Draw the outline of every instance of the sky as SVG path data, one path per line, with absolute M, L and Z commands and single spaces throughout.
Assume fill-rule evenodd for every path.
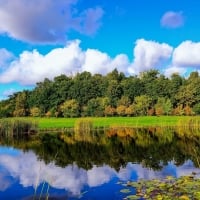
M 200 1 L 196 0 L 97 0 L 12 0 L 0 0 L 0 100 L 4 99 L 16 92 L 26 89 L 33 89 L 37 82 L 41 82 L 46 78 L 52 80 L 56 76 L 63 74 L 70 76 L 74 75 L 78 72 L 88 71 L 94 74 L 99 73 L 104 75 L 116 68 L 118 71 L 123 72 L 128 76 L 133 75 L 137 75 L 144 71 L 152 69 L 156 69 L 169 78 L 172 73 L 178 73 L 183 76 L 187 76 L 192 71 L 200 71 L 200 18 L 199 13 Z

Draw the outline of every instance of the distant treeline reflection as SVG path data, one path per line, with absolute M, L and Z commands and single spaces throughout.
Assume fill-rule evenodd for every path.
M 195 166 L 199 168 L 200 152 L 200 130 L 184 129 L 160 128 L 162 127 L 144 129 L 122 128 L 114 127 L 106 130 L 100 129 L 93 131 L 89 131 L 85 133 L 76 131 L 77 132 L 56 133 L 49 134 L 45 133 L 34 136 L 28 136 L 16 139 L 1 137 L 0 142 L 1 145 L 8 145 L 27 150 L 32 149 L 38 156 L 38 158 L 44 160 L 46 163 L 53 162 L 57 165 L 64 167 L 75 162 L 80 168 L 89 169 L 94 165 L 100 166 L 101 165 L 106 164 L 118 170 L 129 162 L 142 164 L 143 166 L 157 170 L 161 169 L 164 165 L 173 160 L 176 165 L 182 165 L 185 161 L 189 159 L 193 161 Z

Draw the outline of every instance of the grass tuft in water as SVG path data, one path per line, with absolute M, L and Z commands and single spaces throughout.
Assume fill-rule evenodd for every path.
M 27 135 L 32 134 L 37 132 L 38 126 L 36 122 L 31 120 L 19 119 L 0 119 L 0 135 L 9 136 L 16 136 Z

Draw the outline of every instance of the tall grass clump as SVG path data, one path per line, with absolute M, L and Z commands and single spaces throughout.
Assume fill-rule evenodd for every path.
M 75 123 L 74 130 L 75 139 L 80 140 L 90 140 L 91 134 L 93 130 L 93 123 L 91 119 L 84 118 L 80 118 L 82 119 L 78 119 Z
M 195 117 L 191 117 L 186 120 L 179 120 L 176 127 L 176 130 L 179 136 L 184 136 L 188 135 L 190 136 L 195 135 L 199 135 L 200 133 L 200 119 Z
M 27 134 L 32 134 L 37 132 L 37 128 L 38 126 L 36 122 L 34 121 L 22 119 L 0 119 L 0 133 L 1 135 L 10 136 L 18 136 Z

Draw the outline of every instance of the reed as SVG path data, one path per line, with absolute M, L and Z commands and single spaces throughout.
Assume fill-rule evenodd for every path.
M 91 119 L 83 118 L 82 120 L 81 118 L 79 119 L 75 122 L 74 131 L 77 132 L 84 132 L 88 133 L 89 132 L 93 129 L 93 123 Z
M 82 118 L 84 119 L 78 119 L 75 124 L 74 129 L 74 139 L 77 141 L 88 141 L 88 142 L 93 140 L 93 133 L 92 135 L 93 129 L 93 123 L 91 119 L 87 118 Z
M 0 119 L 0 135 L 11 136 L 19 136 L 33 134 L 37 132 L 38 126 L 36 122 L 31 120 L 21 119 Z
M 179 120 L 176 126 L 175 127 L 176 132 L 179 137 L 187 136 L 188 137 L 199 136 L 200 134 L 200 119 L 195 117 L 190 117 L 192 118 L 187 118 L 189 119 L 182 121 L 184 120 Z

